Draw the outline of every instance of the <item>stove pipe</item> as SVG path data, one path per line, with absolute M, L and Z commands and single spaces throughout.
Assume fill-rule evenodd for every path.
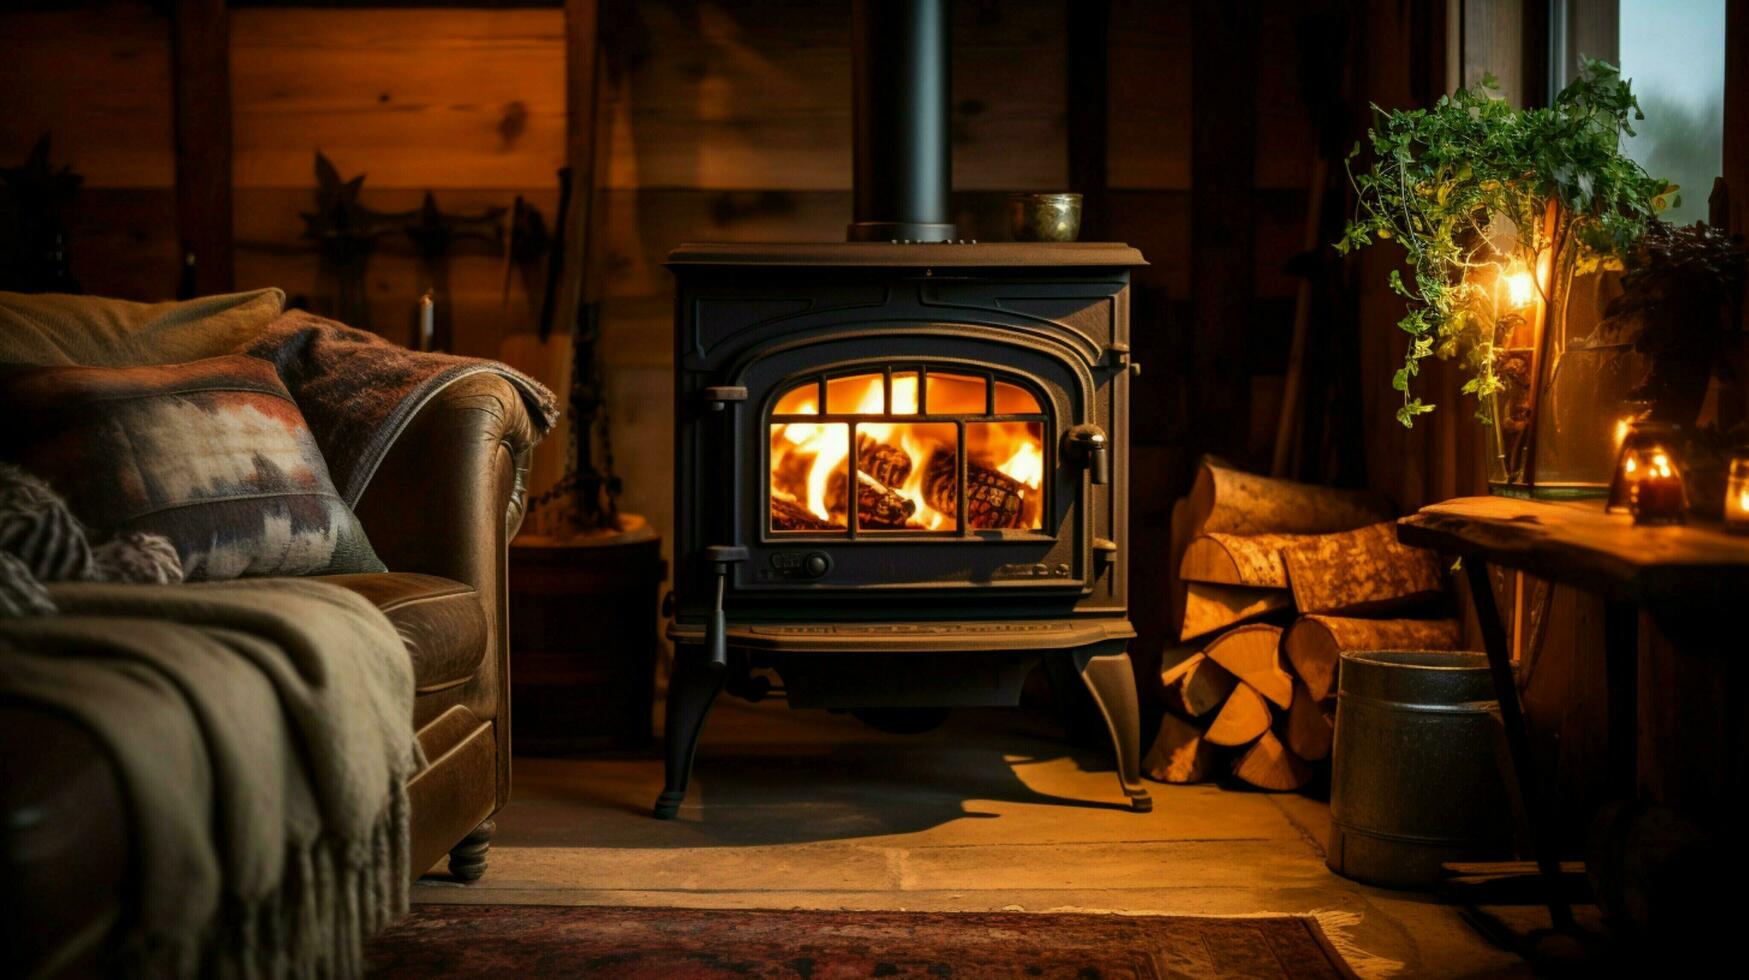
M 949 190 L 951 183 L 950 106 L 951 85 L 949 0 L 853 0 L 854 220 L 846 229 L 849 241 L 948 241 L 957 238 L 957 228 L 950 220 Z

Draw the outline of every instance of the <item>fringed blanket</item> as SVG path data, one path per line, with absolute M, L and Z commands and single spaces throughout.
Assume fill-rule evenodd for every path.
M 129 976 L 356 976 L 362 971 L 362 940 L 407 909 L 409 869 L 406 781 L 422 763 L 411 723 L 414 678 L 403 644 L 390 622 L 362 597 L 326 583 L 279 578 L 184 586 L 62 584 L 49 587 L 61 616 L 0 619 L 0 698 L 25 700 L 70 717 L 92 730 L 114 759 L 131 810 L 135 922 L 113 966 Z

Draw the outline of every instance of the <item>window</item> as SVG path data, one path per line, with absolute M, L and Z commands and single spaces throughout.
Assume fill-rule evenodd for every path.
M 1726 0 L 1555 0 L 1551 17 L 1553 91 L 1558 91 L 1576 74 L 1581 56 L 1617 63 L 1632 85 L 1646 118 L 1632 123 L 1637 135 L 1628 139 L 1624 150 L 1652 175 L 1678 185 L 1681 202 L 1661 215 L 1676 225 L 1706 219 L 1714 180 L 1722 171 L 1723 112 Z

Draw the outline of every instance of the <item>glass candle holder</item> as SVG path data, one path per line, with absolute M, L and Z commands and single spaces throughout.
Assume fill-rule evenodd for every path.
M 1629 489 L 1629 505 L 1636 525 L 1659 525 L 1680 524 L 1685 521 L 1686 497 L 1681 476 L 1673 462 L 1669 450 L 1660 443 L 1654 443 L 1630 455 L 1624 454 L 1624 465 L 1635 470 Z
M 1730 460 L 1726 483 L 1724 506 L 1724 519 L 1726 528 L 1734 533 L 1749 534 L 1749 455 L 1739 453 Z

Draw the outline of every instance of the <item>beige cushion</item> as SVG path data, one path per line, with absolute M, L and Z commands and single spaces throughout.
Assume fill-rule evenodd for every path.
M 256 335 L 284 311 L 284 292 L 276 287 L 257 291 L 209 296 L 181 302 L 142 303 L 105 298 L 59 294 L 27 294 L 0 292 L 0 363 L 45 366 L 120 366 L 178 363 L 231 353 Z

